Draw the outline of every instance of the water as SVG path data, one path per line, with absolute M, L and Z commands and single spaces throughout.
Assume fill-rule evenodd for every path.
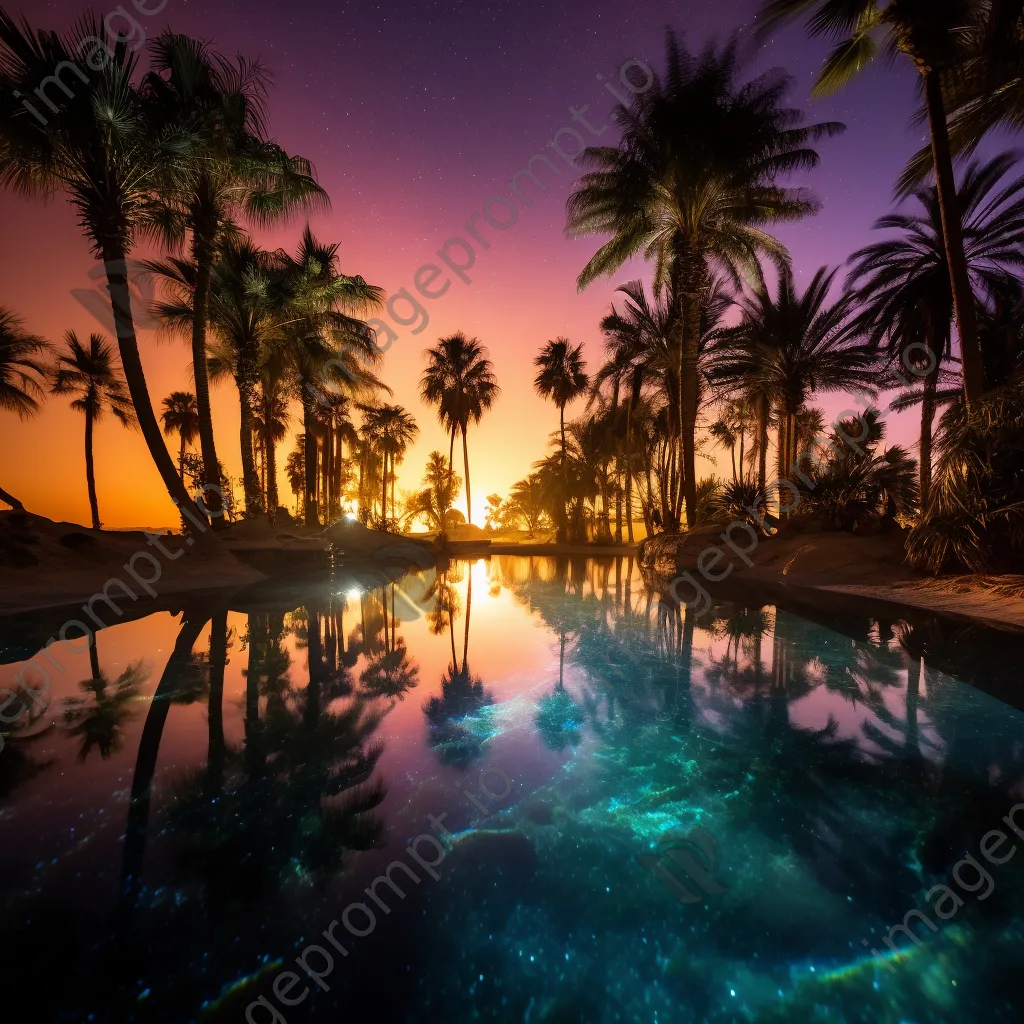
M 1024 1000 L 1015 977 L 1024 949 L 1024 805 L 1009 826 L 1001 820 L 1024 798 L 1024 715 L 992 694 L 1016 699 L 1023 648 L 1016 637 L 934 621 L 884 621 L 723 602 L 697 620 L 644 585 L 631 561 L 494 558 L 392 583 L 340 571 L 334 578 L 266 585 L 234 596 L 200 595 L 98 632 L 96 653 L 53 646 L 50 690 L 1 710 L 22 711 L 0 751 L 0 903 L 5 943 L 4 1007 L 48 1021 L 336 1021 L 370 1013 L 378 1021 L 913 1022 L 1021 1019 Z M 25 661 L 69 616 L 49 614 L 0 624 L 0 687 L 43 680 Z M 921 946 L 890 929 L 907 919 Z

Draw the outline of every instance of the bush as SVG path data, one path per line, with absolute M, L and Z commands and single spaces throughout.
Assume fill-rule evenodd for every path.
M 963 567 L 976 573 L 1019 572 L 1024 566 L 1024 375 L 1019 375 L 978 403 L 968 415 L 962 400 L 950 406 L 943 415 L 935 442 L 939 454 L 929 507 L 908 538 L 908 561 L 917 568 L 934 573 Z
M 877 450 L 885 435 L 885 425 L 876 409 L 867 409 L 860 424 L 841 423 L 816 459 L 803 469 L 807 482 L 798 478 L 793 482 L 799 487 L 801 512 L 824 519 L 834 529 L 859 532 L 884 519 L 894 521 L 899 513 L 905 516 L 914 513 L 918 502 L 917 461 L 902 447 L 894 446 L 880 455 Z

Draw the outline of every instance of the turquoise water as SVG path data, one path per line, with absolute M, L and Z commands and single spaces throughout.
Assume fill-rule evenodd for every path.
M 630 560 L 491 558 L 385 584 L 379 576 L 338 570 L 332 577 L 267 584 L 241 593 L 175 598 L 157 611 L 100 630 L 92 653 L 79 641 L 37 653 L 70 612 L 0 622 L 0 687 L 15 688 L 0 758 L 0 904 L 5 944 L 4 998 L 40 1021 L 339 1021 L 355 1014 L 385 1021 L 909 1022 L 1021 1020 L 1024 1002 L 1014 971 L 1024 957 L 1024 763 L 1020 638 L 940 620 L 887 620 L 724 600 L 696 619 L 644 583 Z

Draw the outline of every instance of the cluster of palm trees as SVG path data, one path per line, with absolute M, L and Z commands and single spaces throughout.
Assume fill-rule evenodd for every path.
M 829 392 L 858 392 L 874 398 L 884 389 L 900 389 L 892 409 L 922 406 L 918 496 L 903 486 L 900 496 L 927 516 L 933 504 L 932 437 L 936 408 L 949 403 L 948 416 L 981 416 L 1024 365 L 1020 268 L 1024 259 L 1024 178 L 1015 175 L 1012 155 L 965 164 L 957 181 L 951 151 L 969 152 L 988 128 L 1020 116 L 1021 5 L 1008 5 L 1014 55 L 985 56 L 980 27 L 968 40 L 947 8 L 962 7 L 979 23 L 996 13 L 988 4 L 870 4 L 774 0 L 764 10 L 763 25 L 813 9 L 812 30 L 855 37 L 840 42 L 821 75 L 820 90 L 837 86 L 881 45 L 914 55 L 924 76 L 933 147 L 930 162 L 920 156 L 900 187 L 905 203 L 875 226 L 889 237 L 854 254 L 844 283 L 837 269 L 821 268 L 800 288 L 785 247 L 768 232 L 772 225 L 808 216 L 818 208 L 811 192 L 781 184 L 783 178 L 818 164 L 815 142 L 842 131 L 839 123 L 808 125 L 802 113 L 784 105 L 791 80 L 776 73 L 745 80 L 736 41 L 693 55 L 669 32 L 665 73 L 615 115 L 623 136 L 618 146 L 588 149 L 581 158 L 588 168 L 567 204 L 568 234 L 609 236 L 578 277 L 581 289 L 638 255 L 652 262 L 653 296 L 637 280 L 619 288 L 623 301 L 604 318 L 605 361 L 589 380 L 578 350 L 563 339 L 548 344 L 538 358 L 537 390 L 559 406 L 562 422 L 555 452 L 536 467 L 548 485 L 554 521 L 571 535 L 608 537 L 614 498 L 617 540 L 625 517 L 630 538 L 637 499 L 648 530 L 698 525 L 723 487 L 700 479 L 695 468 L 698 451 L 709 439 L 725 446 L 733 460 L 730 505 L 767 507 L 769 431 L 774 425 L 779 478 L 792 478 L 794 462 L 807 450 L 832 451 L 812 397 Z M 565 424 L 564 406 L 583 393 L 590 397 L 586 416 Z M 997 74 L 1012 77 L 997 99 L 988 93 Z M 701 413 L 716 412 L 704 437 L 696 429 Z M 777 286 L 766 283 L 764 261 L 772 266 Z
M 0 10 L 0 184 L 31 195 L 63 194 L 74 207 L 92 252 L 104 262 L 124 382 L 134 416 L 172 499 L 201 523 L 205 521 L 164 443 L 143 372 L 128 286 L 126 260 L 141 239 L 157 240 L 171 252 L 167 260 L 150 262 L 147 269 L 166 283 L 167 295 L 156 311 L 168 328 L 190 337 L 205 505 L 217 519 L 222 471 L 217 457 L 209 397 L 210 377 L 230 374 L 238 387 L 242 418 L 240 442 L 247 512 L 276 509 L 275 442 L 280 440 L 281 398 L 290 391 L 301 398 L 306 432 L 305 512 L 308 522 L 318 522 L 317 451 L 324 434 L 317 421 L 318 395 L 334 381 L 347 395 L 362 396 L 380 386 L 371 370 L 379 358 L 370 329 L 358 317 L 381 302 L 381 290 L 338 271 L 338 246 L 320 243 L 307 228 L 296 254 L 262 251 L 240 227 L 240 220 L 257 227 L 328 203 L 306 159 L 288 154 L 269 137 L 265 113 L 267 71 L 259 62 L 226 58 L 199 41 L 167 31 L 149 43 L 149 71 L 142 73 L 134 53 L 90 15 L 65 34 L 33 30 Z M 43 125 L 11 97 L 27 94 L 56 67 L 77 66 L 97 39 L 109 45 L 102 67 L 81 72 L 82 82 Z M 4 347 L 5 375 L 36 372 L 23 364 L 39 352 L 22 338 L 21 349 Z M 263 454 L 265 486 L 259 487 L 253 446 Z M 31 412 L 33 406 L 20 402 L 14 411 Z
M 515 489 L 531 530 L 544 512 L 565 539 L 632 535 L 638 508 L 648 531 L 696 526 L 714 507 L 784 507 L 768 486 L 770 448 L 782 479 L 806 451 L 831 452 L 813 397 L 830 392 L 899 390 L 892 407 L 922 409 L 916 494 L 904 488 L 899 500 L 950 540 L 982 523 L 998 522 L 1015 544 L 1024 538 L 1015 467 L 985 457 L 983 421 L 1013 432 L 1024 418 L 1011 383 L 1022 370 L 1024 186 L 1011 155 L 956 165 L 991 129 L 1024 121 L 1024 14 L 1021 3 L 836 0 L 769 0 L 760 15 L 761 32 L 806 13 L 811 33 L 835 39 L 816 91 L 836 89 L 878 53 L 910 56 L 920 73 L 931 146 L 914 157 L 898 186 L 903 205 L 875 225 L 888 236 L 852 256 L 844 281 L 836 268 L 820 268 L 803 287 L 772 227 L 815 213 L 817 198 L 791 179 L 819 163 L 817 143 L 844 130 L 838 122 L 812 123 L 786 103 L 792 80 L 779 72 L 747 77 L 737 40 L 693 54 L 669 32 L 664 72 L 615 114 L 621 141 L 583 153 L 586 168 L 567 204 L 567 234 L 606 238 L 577 278 L 580 289 L 638 257 L 651 263 L 651 290 L 631 280 L 601 323 L 606 358 L 592 375 L 569 339 L 549 341 L 536 360 L 536 390 L 560 409 L 553 449 Z M 31 194 L 63 194 L 75 208 L 88 243 L 105 268 L 116 330 L 119 367 L 102 338 L 70 350 L 59 390 L 74 390 L 87 419 L 87 449 L 102 408 L 139 427 L 174 502 L 191 505 L 183 448 L 198 439 L 198 486 L 216 520 L 223 481 L 210 409 L 209 382 L 227 377 L 238 391 L 245 514 L 277 514 L 277 446 L 287 434 L 290 402 L 301 405 L 299 448 L 287 457 L 286 472 L 307 526 L 329 521 L 357 502 L 364 520 L 389 527 L 398 523 L 395 474 L 418 429 L 407 409 L 383 403 L 379 348 L 365 317 L 383 301 L 382 290 L 340 269 L 340 248 L 305 230 L 295 251 L 262 249 L 246 231 L 328 204 L 307 159 L 284 152 L 270 136 L 266 119 L 267 73 L 259 62 L 226 58 L 203 43 L 168 31 L 151 42 L 149 69 L 143 74 L 132 51 L 110 39 L 110 57 L 42 124 L 11 99 L 108 31 L 88 17 L 66 35 L 33 31 L 0 11 L 0 184 Z M 473 522 L 468 432 L 494 404 L 500 389 L 481 341 L 457 332 L 430 347 L 419 391 L 448 433 L 447 487 L 436 486 L 421 513 L 442 529 L 455 491 L 454 448 L 461 433 L 467 521 Z M 139 357 L 125 262 L 141 239 L 157 240 L 169 254 L 144 266 L 164 288 L 154 312 L 167 330 L 189 338 L 195 388 L 187 429 L 165 410 L 164 428 L 180 440 L 178 466 L 165 446 Z M 0 402 L 23 416 L 37 410 L 45 345 L 5 310 L 0 326 Z M 729 450 L 733 477 L 723 485 L 698 476 L 700 450 L 712 440 Z M 587 415 L 567 422 L 566 407 L 586 394 Z M 90 504 L 99 520 L 89 453 Z

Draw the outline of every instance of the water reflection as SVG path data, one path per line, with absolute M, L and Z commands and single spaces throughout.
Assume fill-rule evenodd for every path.
M 973 904 L 933 942 L 940 953 L 912 951 L 896 982 L 881 973 L 859 944 L 901 920 L 1024 794 L 1024 739 L 1019 712 L 984 693 L 1004 691 L 1020 662 L 1017 639 L 937 622 L 789 611 L 752 600 L 723 600 L 699 617 L 643 583 L 631 559 L 497 558 L 446 566 L 418 589 L 396 580 L 346 575 L 262 586 L 234 595 L 209 595 L 100 633 L 95 647 L 72 658 L 47 695 L 31 671 L 8 711 L 0 762 L 0 873 L 5 925 L 24 954 L 26 983 L 37 983 L 43 1019 L 236 1020 L 267 986 L 268 968 L 321 928 L 422 828 L 425 814 L 450 813 L 451 876 L 399 909 L 337 992 L 315 994 L 295 1020 L 335 1019 L 342 1005 L 372 1005 L 381 1019 L 660 1019 L 812 1020 L 821 1005 L 837 1020 L 938 1020 L 969 1012 L 971 994 L 991 990 L 993 1006 L 1020 1009 L 996 950 L 1022 952 L 1020 876 L 1001 875 L 997 896 Z M 641 865 L 697 826 L 711 831 L 722 849 L 725 890 L 688 918 Z M 516 799 L 468 842 L 453 793 L 488 764 L 516 779 Z M 45 964 L 59 932 L 67 986 L 46 985 Z M 45 637 L 58 628 L 42 617 L 17 635 Z M 935 962 L 959 983 L 936 994 Z M 0 686 L 14 684 L 22 661 L 0 666 Z M 0 647 L 24 659 L 13 630 Z

